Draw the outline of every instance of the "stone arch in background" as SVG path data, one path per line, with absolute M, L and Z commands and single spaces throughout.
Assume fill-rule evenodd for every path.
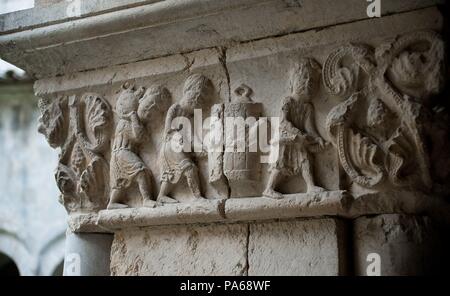
M 39 252 L 35 251 L 31 253 L 28 251 L 24 241 L 19 238 L 16 234 L 7 232 L 0 229 L 0 256 L 1 259 L 8 258 L 14 263 L 18 270 L 18 275 L 25 276 L 43 276 L 62 275 L 60 266 L 63 265 L 64 253 L 65 233 L 61 232 L 54 235 L 53 238 L 46 240 L 46 244 L 43 245 Z M 0 259 L 0 268 L 3 261 Z M 2 274 L 0 270 L 0 275 Z
M 4 253 L 0 252 L 0 276 L 20 276 L 20 272 L 19 272 L 18 268 L 13 259 L 12 259 Z
M 62 260 L 55 268 L 53 271 L 52 276 L 63 276 L 64 262 L 64 260 Z
M 24 276 L 31 276 L 36 274 L 35 269 L 36 264 L 36 260 L 30 254 L 27 249 L 24 241 L 17 234 L 0 229 L 0 254 L 3 254 L 12 260 L 18 269 L 19 275 Z
M 42 248 L 38 257 L 39 262 L 37 275 L 46 276 L 62 276 L 64 257 L 65 232 L 58 232 L 50 239 L 48 239 L 46 243 Z

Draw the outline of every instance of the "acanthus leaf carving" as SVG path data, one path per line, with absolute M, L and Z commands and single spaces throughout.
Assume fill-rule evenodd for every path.
M 53 148 L 61 147 L 61 152 L 59 158 L 59 164 L 55 175 L 56 181 L 61 192 L 61 202 L 66 208 L 68 212 L 97 210 L 103 208 L 107 200 L 108 187 L 105 183 L 107 179 L 108 165 L 104 158 L 109 138 L 112 117 L 109 105 L 100 95 L 89 93 L 79 97 L 75 95 L 68 97 L 64 97 L 51 104 L 58 104 L 58 107 L 41 108 L 42 112 L 40 130 L 46 137 Z M 52 120 L 46 120 L 46 110 L 53 110 Z M 57 131 L 61 135 L 65 135 L 64 139 L 55 136 Z

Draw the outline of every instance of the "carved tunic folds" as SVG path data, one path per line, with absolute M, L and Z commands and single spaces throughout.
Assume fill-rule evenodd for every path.
M 176 151 L 172 145 L 176 145 L 178 143 L 181 147 L 183 144 L 183 136 L 186 140 L 188 137 L 175 130 L 172 129 L 170 125 L 173 122 L 167 122 L 166 125 L 165 138 L 162 145 L 161 160 L 160 162 L 162 171 L 161 176 L 161 182 L 169 182 L 173 184 L 178 183 L 182 175 L 187 169 L 192 168 L 194 164 L 189 155 L 183 151 Z M 179 116 L 185 116 L 189 118 L 192 117 L 183 110 L 180 104 L 175 104 L 168 110 L 168 118 L 173 119 Z M 185 127 L 182 131 L 188 132 Z
M 318 137 L 314 122 L 314 109 L 311 103 L 299 102 L 290 96 L 284 99 L 282 107 L 282 116 L 280 124 L 280 133 L 278 157 L 276 162 L 270 166 L 271 170 L 275 169 L 279 170 L 285 175 L 289 176 L 298 175 L 301 171 L 302 164 L 308 157 L 308 142 L 307 137 Z
M 116 189 L 129 187 L 136 176 L 139 172 L 147 170 L 146 166 L 137 154 L 137 145 L 145 135 L 143 131 L 143 127 L 137 124 L 134 126 L 130 120 L 121 119 L 117 125 L 111 158 L 111 170 L 110 168 L 111 176 L 111 188 Z

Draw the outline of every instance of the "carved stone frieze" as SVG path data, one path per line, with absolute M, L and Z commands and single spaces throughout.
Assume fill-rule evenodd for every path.
M 99 83 L 98 93 L 64 94 L 55 98 L 45 97 L 40 101 L 41 115 L 39 131 L 46 136 L 50 146 L 62 149 L 55 179 L 62 193 L 61 201 L 70 213 L 101 212 L 102 219 L 108 220 L 108 212 L 135 214 L 130 208 L 153 207 L 140 213 L 177 212 L 192 204 L 195 209 L 211 199 L 226 200 L 231 207 L 235 203 L 234 199 L 243 198 L 246 207 L 252 207 L 252 201 L 270 210 L 277 205 L 274 199 L 286 200 L 286 207 L 296 199 L 296 208 L 288 212 L 297 217 L 297 210 L 315 203 L 327 205 L 324 214 L 354 216 L 363 212 L 378 213 L 409 208 L 404 197 L 420 192 L 418 201 L 429 194 L 448 190 L 445 180 L 450 174 L 436 162 L 442 158 L 442 138 L 448 134 L 448 127 L 436 118 L 449 121 L 445 109 L 432 102 L 442 89 L 443 61 L 443 43 L 438 34 L 431 31 L 418 31 L 376 42 L 348 42 L 324 46 L 319 50 L 280 52 L 245 58 L 245 46 L 235 48 L 225 55 L 222 51 L 206 50 L 183 56 L 168 57 L 115 68 L 120 78 L 112 83 Z M 223 211 L 226 203 L 218 200 L 214 205 L 214 221 L 226 221 Z M 160 73 L 140 74 L 150 66 L 163 64 L 169 69 L 157 69 Z M 337 201 L 327 204 L 329 196 L 338 196 Z M 283 212 L 271 210 L 270 218 L 276 218 L 273 213 Z M 260 217 L 249 208 L 250 216 Z

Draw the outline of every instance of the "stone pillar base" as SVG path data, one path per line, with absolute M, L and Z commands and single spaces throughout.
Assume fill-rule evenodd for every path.
M 111 275 L 177 275 L 181 276 L 200 275 L 247 275 L 251 276 L 274 275 L 340 275 L 345 274 L 345 232 L 345 224 L 339 219 L 315 219 L 313 220 L 293 220 L 278 222 L 264 222 L 252 223 L 175 226 L 149 227 L 116 232 L 111 251 Z

